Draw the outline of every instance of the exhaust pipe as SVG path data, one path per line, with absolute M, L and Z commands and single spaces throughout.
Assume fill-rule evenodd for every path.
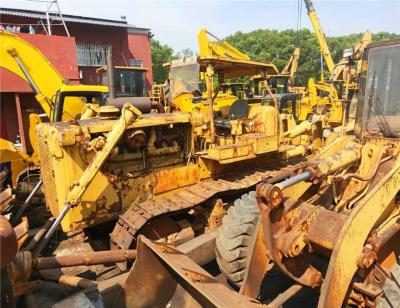
M 106 61 L 108 81 L 109 97 L 110 99 L 114 99 L 116 97 L 115 93 L 115 89 L 114 68 L 112 54 L 112 48 L 111 45 L 108 49 L 107 54 L 107 61 Z

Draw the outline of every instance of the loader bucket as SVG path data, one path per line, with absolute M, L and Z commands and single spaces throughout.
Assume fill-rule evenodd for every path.
M 231 308 L 236 307 L 261 307 L 258 301 L 243 296 L 230 289 L 198 265 L 187 256 L 173 247 L 166 244 L 153 242 L 142 236 L 138 238 L 137 253 L 137 258 L 124 284 L 122 289 L 115 300 L 113 307 L 227 307 Z

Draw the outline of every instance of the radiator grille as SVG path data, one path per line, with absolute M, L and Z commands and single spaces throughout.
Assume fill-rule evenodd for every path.
M 48 144 L 47 143 L 46 138 L 38 134 L 37 139 L 38 147 L 39 151 L 39 155 L 41 163 L 41 174 L 43 182 L 43 187 L 47 206 L 48 206 L 53 213 L 55 208 L 58 214 L 57 198 L 57 194 L 56 190 L 54 173 L 53 172 L 54 168 Z

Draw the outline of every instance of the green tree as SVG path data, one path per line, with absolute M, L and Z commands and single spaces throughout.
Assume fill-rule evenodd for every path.
M 296 83 L 300 85 L 306 85 L 309 78 L 311 77 L 319 79 L 321 66 L 319 46 L 318 42 L 314 33 L 308 29 L 300 29 L 298 32 L 294 30 L 287 30 L 281 31 L 264 29 L 260 29 L 246 33 L 237 32 L 224 38 L 230 43 L 241 51 L 249 55 L 252 59 L 262 61 L 268 61 L 274 63 L 280 71 L 287 62 L 292 52 L 295 47 L 300 47 L 301 51 L 299 65 L 296 77 Z M 344 36 L 332 37 L 327 37 L 327 41 L 334 61 L 338 62 L 342 56 L 343 49 L 352 47 L 361 37 L 363 33 L 357 33 Z M 373 35 L 373 41 L 393 38 L 400 35 L 392 33 L 380 32 Z
M 292 30 L 286 30 L 282 31 L 263 29 L 259 29 L 246 33 L 240 31 L 226 37 L 225 40 L 241 51 L 249 55 L 252 59 L 262 61 L 268 61 L 273 63 L 277 66 L 278 70 L 282 70 L 295 47 L 300 47 L 301 51 L 299 65 L 296 77 L 296 83 L 299 85 L 306 85 L 309 78 L 319 79 L 321 65 L 319 45 L 314 33 L 308 29 Z M 155 83 L 162 83 L 168 78 L 168 73 L 162 65 L 163 63 L 168 62 L 174 59 L 195 54 L 191 49 L 184 49 L 179 52 L 175 53 L 172 48 L 166 45 L 162 45 L 159 41 L 152 39 L 153 74 Z M 344 49 L 352 47 L 361 37 L 363 33 L 356 33 L 348 35 L 333 37 L 327 37 L 327 41 L 335 64 L 340 60 Z M 373 41 L 377 41 L 399 37 L 399 34 L 383 32 L 373 34 Z M 329 78 L 325 66 L 325 77 Z
M 152 39 L 151 47 L 152 53 L 152 63 L 153 79 L 153 83 L 164 83 L 167 78 L 168 78 L 168 74 L 167 70 L 163 66 L 163 64 L 177 58 L 175 57 L 173 49 L 167 45 L 161 44 L 158 40 Z
M 197 53 L 193 52 L 190 48 L 186 48 L 176 53 L 176 56 L 177 58 L 181 58 L 193 56 Z

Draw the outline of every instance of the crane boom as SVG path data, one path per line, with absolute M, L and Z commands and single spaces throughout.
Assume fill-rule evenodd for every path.
M 304 0 L 307 10 L 308 14 L 318 40 L 320 48 L 321 55 L 322 55 L 325 61 L 328 70 L 331 75 L 335 66 L 328 46 L 321 26 L 316 12 L 313 6 L 313 4 L 311 0 Z

